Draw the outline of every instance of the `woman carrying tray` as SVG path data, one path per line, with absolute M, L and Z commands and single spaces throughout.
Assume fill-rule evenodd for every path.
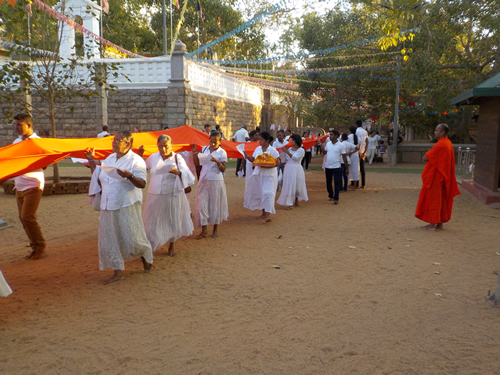
M 259 138 L 260 145 L 255 150 L 252 157 L 248 156 L 245 152 L 245 159 L 253 163 L 255 167 L 253 174 L 261 176 L 261 196 L 260 209 L 262 210 L 262 214 L 259 218 L 265 219 L 265 222 L 271 222 L 270 214 L 275 214 L 275 198 L 278 182 L 277 166 L 279 161 L 279 154 L 277 150 L 270 145 L 274 138 L 267 132 L 261 132 Z

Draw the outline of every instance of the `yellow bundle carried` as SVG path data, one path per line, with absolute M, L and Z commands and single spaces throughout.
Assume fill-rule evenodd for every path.
M 261 154 L 256 157 L 253 163 L 254 166 L 271 167 L 277 166 L 276 165 L 276 160 L 278 160 L 271 155 L 267 153 L 263 153 L 265 154 Z

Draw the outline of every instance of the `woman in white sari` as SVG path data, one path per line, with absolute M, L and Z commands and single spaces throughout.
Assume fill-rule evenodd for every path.
M 261 196 L 260 192 L 261 184 L 261 179 L 260 175 L 253 175 L 253 167 L 252 162 L 246 160 L 246 169 L 245 182 L 244 203 L 244 207 L 252 211 L 260 210 Z M 249 133 L 250 138 L 249 142 L 254 142 L 259 140 L 259 134 L 255 129 Z M 243 170 L 243 163 L 241 163 L 240 170 Z
M 308 198 L 305 179 L 305 174 L 301 164 L 302 159 L 305 157 L 305 151 L 302 147 L 302 138 L 297 134 L 293 134 L 290 138 L 292 147 L 290 149 L 286 146 L 282 148 L 282 151 L 286 153 L 289 157 L 283 173 L 283 186 L 282 191 L 277 203 L 291 210 L 293 205 L 298 206 L 298 201 L 308 201 Z
M 350 189 L 355 191 L 359 184 L 359 155 L 356 151 L 355 153 L 351 154 L 350 159 L 351 163 L 349 169 L 349 179 L 351 182 Z M 358 143 L 358 138 L 356 134 L 356 127 L 352 125 L 349 129 L 350 133 L 347 140 L 355 146 L 359 148 Z
M 99 266 L 101 270 L 111 268 L 114 272 L 113 276 L 102 283 L 107 284 L 124 279 L 123 273 L 125 260 L 130 257 L 141 257 L 145 271 L 148 272 L 152 266 L 153 259 L 151 246 L 146 236 L 141 215 L 142 207 L 142 190 L 146 185 L 147 174 L 146 165 L 143 159 L 132 151 L 133 137 L 129 131 L 120 131 L 115 134 L 112 146 L 114 153 L 107 157 L 101 164 L 101 171 L 98 177 L 102 188 L 100 207 L 98 242 L 99 258 Z M 96 165 L 94 159 L 94 148 L 85 150 L 85 155 L 89 161 L 90 169 L 94 172 Z
M 197 226 L 203 229 L 196 239 L 206 238 L 208 236 L 207 225 L 213 225 L 213 229 L 212 238 L 218 238 L 218 225 L 227 220 L 228 216 L 228 211 L 227 196 L 223 173 L 226 169 L 227 156 L 226 151 L 220 147 L 221 140 L 221 136 L 219 132 L 213 131 L 210 135 L 210 145 L 202 148 L 198 153 L 196 144 L 192 144 L 193 158 L 196 167 L 202 166 L 197 186 L 195 201 L 195 219 Z
M 158 153 L 151 154 L 146 161 L 146 165 L 150 172 L 150 181 L 143 215 L 143 219 L 146 235 L 154 252 L 169 242 L 168 256 L 175 256 L 174 245 L 175 241 L 182 237 L 192 235 L 194 227 L 191 220 L 189 203 L 184 190 L 194 184 L 195 178 L 182 156 L 172 151 L 172 141 L 169 135 L 159 135 L 157 143 Z M 138 153 L 142 156 L 144 149 L 141 145 Z
M 276 160 L 274 165 L 265 166 L 256 166 L 253 172 L 254 175 L 259 175 L 261 178 L 261 201 L 259 206 L 262 211 L 262 214 L 259 218 L 265 219 L 266 222 L 271 222 L 270 214 L 275 214 L 275 199 L 278 182 L 277 166 L 279 162 L 279 154 L 277 150 L 270 145 L 274 138 L 267 132 L 261 132 L 259 138 L 260 146 L 255 149 L 252 158 L 245 153 L 245 159 L 253 163 L 259 154 L 270 154 Z

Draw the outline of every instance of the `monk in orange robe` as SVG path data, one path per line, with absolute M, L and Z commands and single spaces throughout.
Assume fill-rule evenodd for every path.
M 447 136 L 449 128 L 446 124 L 440 124 L 436 126 L 434 133 L 438 142 L 425 155 L 423 159 L 427 163 L 422 174 L 422 186 L 415 214 L 417 218 L 428 223 L 423 229 L 431 230 L 442 229 L 444 223 L 450 221 L 454 197 L 460 194 L 456 180 L 455 173 L 455 165 L 454 150 L 451 142 Z

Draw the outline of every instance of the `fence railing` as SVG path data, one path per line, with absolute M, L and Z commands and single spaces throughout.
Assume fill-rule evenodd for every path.
M 186 62 L 187 68 L 187 79 L 192 90 L 203 93 L 249 103 L 259 105 L 262 103 L 262 89 L 237 79 L 207 68 L 193 62 Z
M 458 147 L 456 162 L 456 168 L 455 172 L 457 177 L 461 178 L 463 180 L 468 180 L 473 179 L 474 174 L 475 158 L 476 151 L 472 150 L 468 147 L 462 150 L 462 147 Z

